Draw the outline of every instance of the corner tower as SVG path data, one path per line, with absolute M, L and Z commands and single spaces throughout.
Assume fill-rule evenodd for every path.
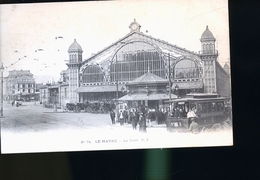
M 207 25 L 206 28 L 206 30 L 202 33 L 200 41 L 201 41 L 201 51 L 200 56 L 203 63 L 203 74 L 204 92 L 206 93 L 210 93 L 217 92 L 216 79 L 216 63 L 218 55 L 218 53 L 216 49 L 215 48 L 215 43 L 216 39 L 214 37 L 212 33 L 209 29 Z
M 83 52 L 81 47 L 76 41 L 76 39 L 74 39 L 74 41 L 70 46 L 68 50 L 69 58 L 69 63 L 67 63 L 68 68 L 69 72 L 69 94 L 70 102 L 79 102 L 79 97 L 77 93 L 75 91 L 79 86 L 79 70 L 82 60 L 82 52 Z

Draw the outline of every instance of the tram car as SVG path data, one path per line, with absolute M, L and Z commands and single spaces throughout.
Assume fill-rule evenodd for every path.
M 198 123 L 199 131 L 208 130 L 214 130 L 231 127 L 231 115 L 230 108 L 228 105 L 228 99 L 224 97 L 220 97 L 216 94 L 187 94 L 186 98 L 180 98 L 168 101 L 173 111 L 169 113 L 166 119 L 166 125 L 168 131 L 174 131 L 179 130 L 183 131 L 188 132 L 191 122 L 191 118 L 186 116 L 191 109 L 195 114 L 194 120 Z

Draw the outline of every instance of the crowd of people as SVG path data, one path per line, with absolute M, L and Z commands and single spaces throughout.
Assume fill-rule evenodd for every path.
M 127 109 L 126 107 L 123 109 L 117 110 L 113 110 L 113 108 L 110 112 L 110 115 L 112 123 L 112 124 L 116 124 L 117 121 L 122 127 L 125 124 L 132 124 L 132 127 L 135 131 L 139 125 L 139 131 L 142 132 L 146 132 L 147 123 L 146 121 L 148 113 L 147 108 L 144 107 L 140 108 L 135 108 Z
M 112 123 L 113 124 L 119 123 L 121 127 L 125 124 L 131 124 L 133 129 L 135 130 L 138 128 L 140 132 L 147 132 L 146 128 L 153 125 L 150 123 L 154 120 L 155 120 L 157 124 L 162 124 L 166 122 L 167 115 L 168 116 L 177 117 L 175 118 L 187 117 L 189 122 L 189 131 L 195 134 L 199 132 L 198 123 L 197 125 L 196 118 L 197 118 L 196 111 L 194 108 L 189 110 L 188 112 L 184 112 L 179 108 L 174 108 L 171 113 L 170 113 L 166 111 L 165 112 L 161 110 L 150 111 L 147 107 L 142 106 L 139 108 L 135 108 L 127 109 L 127 107 L 124 107 L 124 109 L 116 110 L 111 109 L 110 111 L 110 115 Z
M 148 126 L 152 126 L 152 121 L 155 120 L 157 124 L 160 124 L 165 123 L 165 122 L 167 114 L 166 112 L 159 111 L 161 110 L 153 111 L 149 110 L 148 107 L 144 106 L 140 106 L 139 108 L 133 108 L 127 109 L 129 108 L 125 107 L 122 109 L 117 109 L 115 110 L 111 109 L 110 111 L 110 115 L 112 123 L 113 124 L 119 123 L 122 127 L 125 124 L 131 124 L 133 129 L 135 130 L 138 128 L 140 132 L 146 132 L 146 127 Z

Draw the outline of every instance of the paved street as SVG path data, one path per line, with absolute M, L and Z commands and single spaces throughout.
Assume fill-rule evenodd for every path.
M 189 133 L 171 133 L 166 131 L 165 125 L 149 127 L 147 129 L 147 133 L 141 133 L 137 130 L 133 130 L 130 125 L 121 126 L 118 124 L 112 126 L 109 114 L 94 114 L 82 112 L 83 113 L 63 112 L 60 110 L 56 112 L 51 109 L 44 108 L 42 105 L 29 102 L 25 102 L 22 106 L 16 107 L 12 107 L 11 104 L 4 103 L 4 118 L 1 118 L 1 147 L 2 153 L 20 153 L 37 152 L 70 151 L 100 150 L 119 149 L 132 149 L 155 148 L 188 147 L 211 146 L 224 146 L 233 144 L 232 132 L 228 131 L 215 133 L 203 133 L 196 135 Z

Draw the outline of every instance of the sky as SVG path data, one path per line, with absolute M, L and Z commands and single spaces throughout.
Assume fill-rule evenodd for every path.
M 141 32 L 153 37 L 157 38 L 187 49 L 193 51 L 197 52 L 201 50 L 200 38 L 207 25 L 216 39 L 216 48 L 219 52 L 218 62 L 222 65 L 230 61 L 228 11 L 228 1 L 226 0 L 164 0 L 160 1 L 152 0 L 125 0 L 121 1 L 62 2 L 54 3 L 9 4 L 4 4 L 0 5 L 0 44 L 0 57 L 5 69 L 4 72 L 4 77 L 8 76 L 8 72 L 12 70 L 31 70 L 37 83 L 45 83 L 51 79 L 59 80 L 60 72 L 67 69 L 66 62 L 68 59 L 68 49 L 75 39 L 81 46 L 83 50 L 83 59 L 89 58 L 91 54 L 99 51 L 115 42 L 129 33 L 129 25 L 135 19 L 141 26 Z

